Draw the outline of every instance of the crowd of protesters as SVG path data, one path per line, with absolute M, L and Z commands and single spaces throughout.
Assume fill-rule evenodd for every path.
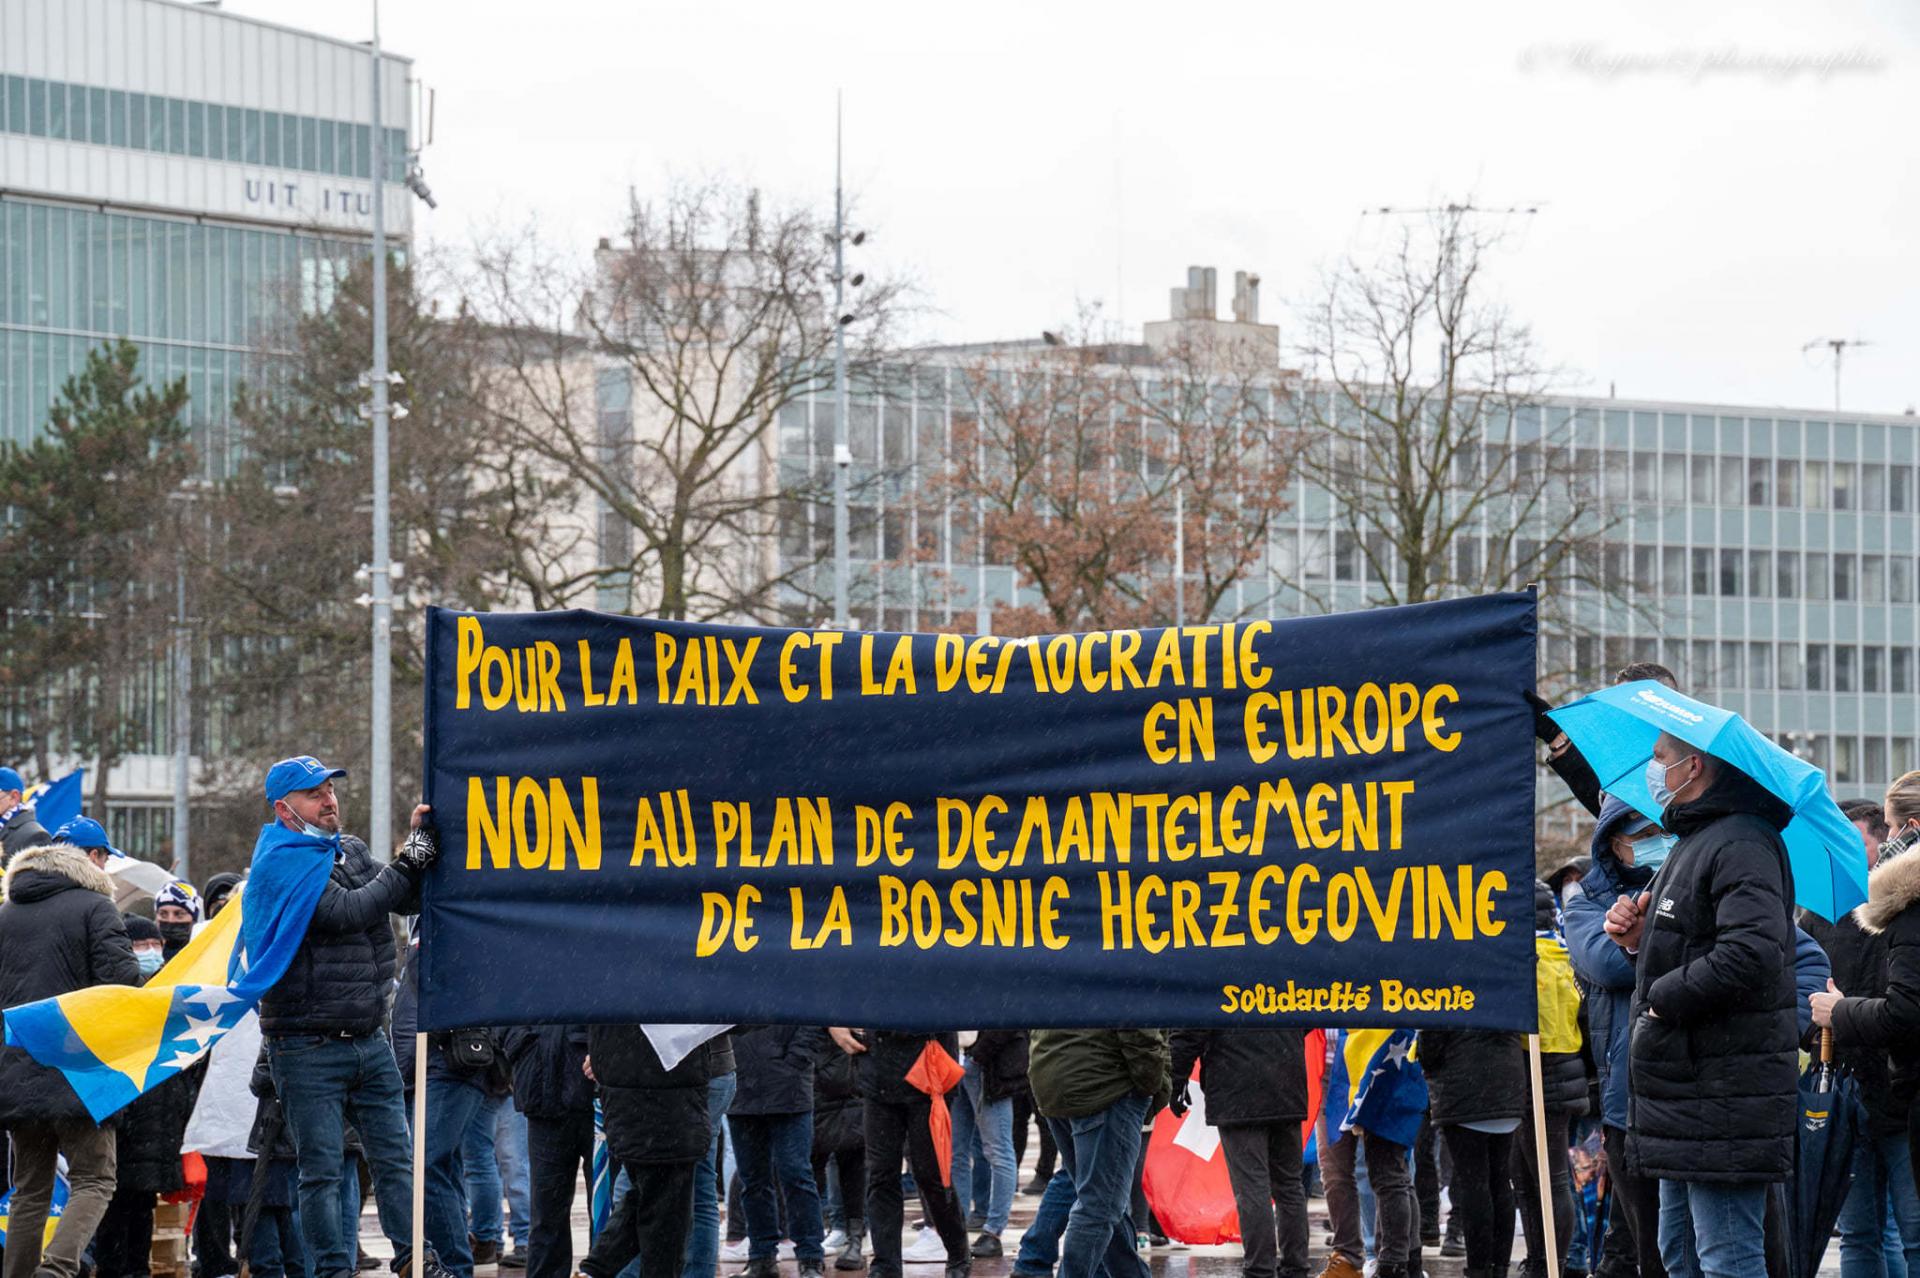
M 1784 1276 L 1801 1052 L 1828 1030 L 1860 1085 L 1868 1121 L 1837 1230 L 1844 1278 L 1920 1276 L 1920 1198 L 1914 1182 L 1915 1094 L 1920 1087 L 1920 911 L 1920 772 L 1898 778 L 1881 804 L 1848 803 L 1871 874 L 1868 904 L 1832 923 L 1795 908 L 1783 802 L 1721 759 L 1663 736 L 1646 774 L 1659 822 L 1608 796 L 1540 705 L 1546 760 L 1595 818 L 1585 849 L 1543 849 L 1535 900 L 1544 1022 L 1565 1015 L 1534 1084 L 1523 1035 L 1475 1030 L 1422 1030 L 1411 1053 L 1425 1081 L 1424 1120 L 1404 1140 L 1311 1111 L 1336 1049 L 1311 1055 L 1302 1028 L 997 1030 L 905 1033 L 840 1026 L 745 1026 L 670 1050 L 642 1025 L 540 1026 L 426 1035 L 424 1275 L 463 1278 L 484 1267 L 542 1278 L 741 1274 L 771 1278 L 790 1260 L 803 1278 L 865 1269 L 882 1278 L 925 1264 L 967 1278 L 974 1261 L 1007 1258 L 1017 1278 L 1142 1278 L 1160 1226 L 1140 1197 L 1144 1134 L 1162 1108 L 1181 1115 L 1203 1095 L 1233 1189 L 1248 1278 L 1411 1278 L 1431 1252 L 1462 1257 L 1468 1278 L 1504 1278 L 1524 1237 L 1523 1275 L 1558 1278 L 1576 1246 L 1584 1269 L 1611 1278 Z M 333 1278 L 384 1264 L 411 1273 L 416 962 L 408 921 L 438 850 L 427 808 L 386 865 L 343 829 L 335 771 L 305 755 L 273 765 L 263 787 L 275 822 L 331 845 L 335 864 L 293 962 L 251 1020 L 198 1063 L 97 1126 L 59 1073 L 0 1048 L 0 1123 L 9 1137 L 10 1215 L 3 1278 L 147 1276 L 158 1201 L 193 1199 L 192 1277 Z M 104 984 L 143 984 L 246 886 L 233 875 L 166 887 L 135 913 L 116 908 L 112 846 L 94 820 L 42 828 L 17 773 L 0 767 L 0 846 L 7 858 L 0 926 L 0 1007 Z M 610 1211 L 584 1255 L 575 1256 L 573 1217 L 601 1139 L 615 1183 Z M 1327 1201 L 1326 1259 L 1316 1266 L 1307 1200 L 1317 1182 Z M 369 1198 L 393 1260 L 370 1261 L 358 1244 Z M 1019 1194 L 1039 1200 L 1016 1239 L 1010 1217 Z M 1644 665 L 1619 677 L 1674 682 L 1667 670 Z M 1545 1113 L 1546 1157 L 1536 1147 L 1535 1108 Z M 1033 1180 L 1019 1183 L 1028 1148 L 1038 1149 Z M 60 1195 L 65 1205 L 43 1246 L 43 1226 Z

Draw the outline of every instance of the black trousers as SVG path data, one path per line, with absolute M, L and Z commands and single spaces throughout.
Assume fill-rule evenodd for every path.
M 1626 1153 L 1626 1131 L 1610 1126 L 1603 1126 L 1603 1139 L 1615 1218 L 1624 1221 L 1634 1258 L 1637 1262 L 1639 1278 L 1667 1278 L 1658 1244 L 1659 1181 L 1640 1177 L 1628 1169 Z
M 900 1278 L 904 1204 L 899 1175 L 903 1156 L 912 1170 L 927 1216 L 946 1248 L 950 1263 L 966 1259 L 970 1253 L 965 1221 L 952 1188 L 944 1185 L 929 1126 L 930 1100 L 924 1098 L 901 1105 L 868 1098 L 863 1104 L 867 1167 L 866 1220 L 874 1252 L 871 1270 L 875 1278 Z
M 622 1163 L 631 1185 L 579 1269 L 586 1278 L 614 1278 L 638 1256 L 643 1275 L 677 1275 L 684 1268 L 687 1243 L 692 1227 L 694 1182 L 700 1164 L 693 1160 L 674 1163 Z
M 203 1200 L 196 1210 L 192 1233 L 194 1253 L 199 1265 L 197 1272 L 199 1278 L 230 1278 L 238 1271 L 238 1261 L 234 1254 L 236 1233 L 241 1217 L 228 1203 Z
M 149 1273 L 156 1196 L 153 1192 L 118 1189 L 111 1200 L 94 1238 L 94 1255 L 98 1278 L 141 1278 Z
M 1035 1181 L 1042 1184 L 1051 1179 L 1057 1160 L 1057 1151 L 1049 1124 L 1036 1113 L 1030 1089 L 1024 1087 L 1013 1095 L 1013 1127 L 1016 1169 L 1024 1161 L 1030 1123 L 1038 1127 L 1039 1147 L 1036 1163 Z
M 577 1179 L 583 1172 L 591 1182 L 594 1129 L 590 1112 L 559 1118 L 528 1118 L 529 1223 L 527 1278 L 571 1278 L 573 1267 L 571 1216 Z
M 812 1161 L 813 1171 L 824 1212 L 831 1217 L 832 1210 L 828 1181 L 829 1163 L 837 1168 L 840 1191 L 840 1219 L 829 1223 L 851 1232 L 853 1224 L 863 1221 L 866 1175 L 864 1146 L 844 1146 L 831 1152 L 815 1149 Z
M 1422 1123 L 1414 1148 L 1415 1191 L 1420 1210 L 1422 1240 L 1437 1246 L 1440 1240 L 1441 1220 L 1441 1181 L 1437 1130 L 1429 1118 Z
M 1462 1217 L 1467 1269 L 1481 1269 L 1510 1263 L 1514 1198 L 1510 1169 L 1515 1133 L 1490 1133 L 1450 1124 L 1440 1128 L 1454 1164 L 1450 1186 L 1452 1202 Z
M 1552 1265 L 1536 1265 L 1547 1272 L 1558 1273 L 1563 1268 L 1571 1239 L 1573 1210 L 1569 1145 L 1572 1115 L 1565 1110 L 1548 1110 L 1546 1114 L 1549 1171 L 1558 1255 Z M 1530 1118 L 1523 1120 L 1514 1142 L 1510 1174 L 1519 1199 L 1529 1261 L 1543 1261 L 1544 1236 L 1533 1125 Z
M 1223 1126 L 1219 1129 L 1244 1245 L 1243 1276 L 1255 1278 L 1310 1278 L 1309 1228 L 1302 1172 L 1301 1124 L 1297 1121 Z

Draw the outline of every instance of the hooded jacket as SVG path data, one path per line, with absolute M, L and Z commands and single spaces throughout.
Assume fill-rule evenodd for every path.
M 979 1062 L 984 1100 L 990 1102 L 1011 1098 L 1026 1091 L 1028 1087 L 1029 1034 L 1023 1030 L 981 1030 L 969 1052 L 970 1058 Z
M 1591 844 L 1592 868 L 1580 882 L 1567 885 L 1562 901 L 1562 921 L 1572 964 L 1582 983 L 1593 1057 L 1600 1079 L 1603 1123 L 1624 1131 L 1629 1120 L 1628 1051 L 1635 972 L 1633 959 L 1603 930 L 1606 913 L 1623 892 L 1638 894 L 1652 880 L 1651 871 L 1621 863 L 1611 847 L 1612 836 L 1647 824 L 1646 818 L 1624 802 L 1610 796 L 1603 805 Z
M 1792 818 L 1789 806 L 1745 774 L 1721 761 L 1715 779 L 1697 799 L 1668 806 L 1664 822 L 1680 840 L 1656 876 L 1637 963 L 1629 1057 L 1632 1074 L 1628 1148 L 1630 1162 L 1644 1175 L 1683 1181 L 1751 1182 L 1785 1179 L 1793 1170 L 1797 1113 L 1797 1042 L 1792 873 L 1780 833 Z
M 657 1164 L 697 1162 L 713 1140 L 708 1110 L 708 1088 L 716 1050 L 710 1042 L 702 1044 L 671 1070 L 665 1069 L 642 1026 L 636 1025 L 595 1025 L 588 1028 L 588 1046 L 601 1097 L 608 1147 L 613 1157 L 622 1163 Z
M 1151 1098 L 1149 1116 L 1165 1106 L 1170 1096 L 1168 1035 L 1162 1030 L 1053 1029 L 1032 1031 L 1028 1070 L 1037 1110 L 1047 1117 L 1064 1118 L 1084 1117 L 1099 1113 L 1130 1094 L 1139 1093 Z
M 32 846 L 15 854 L 5 876 L 6 903 L 0 906 L 0 1009 L 105 984 L 138 985 L 141 977 L 120 914 L 112 904 L 111 880 L 81 851 L 66 844 Z M 0 1045 L 0 1126 L 88 1117 L 84 1106 L 59 1071 L 38 1064 L 21 1049 Z
M 1847 996 L 1836 1002 L 1832 1016 L 1837 1046 L 1853 1055 L 1884 1050 L 1886 1089 L 1880 1100 L 1886 1115 L 1903 1131 L 1920 1084 L 1920 910 L 1913 908 L 1920 899 L 1920 857 L 1909 852 L 1880 863 L 1869 875 L 1869 899 L 1852 916 L 1863 934 L 1884 946 L 1884 979 L 1874 996 Z
M 1196 1060 L 1200 1067 L 1200 1086 L 1205 1098 L 1205 1117 L 1213 1127 L 1303 1121 L 1307 1118 L 1307 1088 L 1304 1049 L 1305 1031 L 1296 1027 L 1175 1031 L 1171 1038 L 1172 1079 L 1176 1089 L 1189 1081 Z
M 1582 1115 L 1589 1111 L 1589 1083 L 1587 1057 L 1583 1051 L 1547 1052 L 1542 1057 L 1543 1106 L 1551 1111 Z M 1536 933 L 1558 933 L 1553 892 L 1544 881 L 1535 880 Z
M 529 1118 L 558 1120 L 592 1113 L 594 1099 L 592 1083 L 586 1079 L 582 1067 L 587 1055 L 587 1031 L 585 1026 L 551 1025 L 547 1026 L 506 1028 L 500 1032 L 500 1044 L 510 1066 L 516 1107 Z
M 411 914 L 419 908 L 416 874 L 398 861 L 378 867 L 361 839 L 342 837 L 340 855 L 315 907 L 307 933 L 280 980 L 262 997 L 259 1007 L 262 1031 L 268 1038 L 317 1034 L 367 1035 L 380 1029 L 387 1015 L 398 955 L 388 916 L 395 913 Z

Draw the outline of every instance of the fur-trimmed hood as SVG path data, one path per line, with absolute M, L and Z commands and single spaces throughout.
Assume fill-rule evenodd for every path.
M 111 899 L 113 894 L 112 880 L 104 871 L 94 865 L 86 852 L 67 844 L 52 844 L 24 849 L 15 854 L 6 870 L 4 892 L 9 901 L 28 901 L 50 894 L 49 890 L 63 890 L 69 885 L 96 892 Z M 43 876 L 55 881 L 43 886 L 21 876 Z
M 1920 899 L 1920 856 L 1909 852 L 1884 861 L 1871 871 L 1869 878 L 1869 900 L 1854 911 L 1854 917 L 1864 932 L 1878 934 L 1884 931 L 1898 915 Z

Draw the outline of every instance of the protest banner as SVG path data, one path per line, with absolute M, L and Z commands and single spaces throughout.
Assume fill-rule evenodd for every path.
M 578 612 L 430 615 L 427 642 L 426 778 L 445 852 L 425 891 L 422 1017 L 427 1027 L 570 1022 L 772 1022 L 900 1027 L 1307 1025 L 1533 1028 L 1533 744 L 1534 597 L 1518 593 L 1345 615 L 1020 639 L 701 626 Z

